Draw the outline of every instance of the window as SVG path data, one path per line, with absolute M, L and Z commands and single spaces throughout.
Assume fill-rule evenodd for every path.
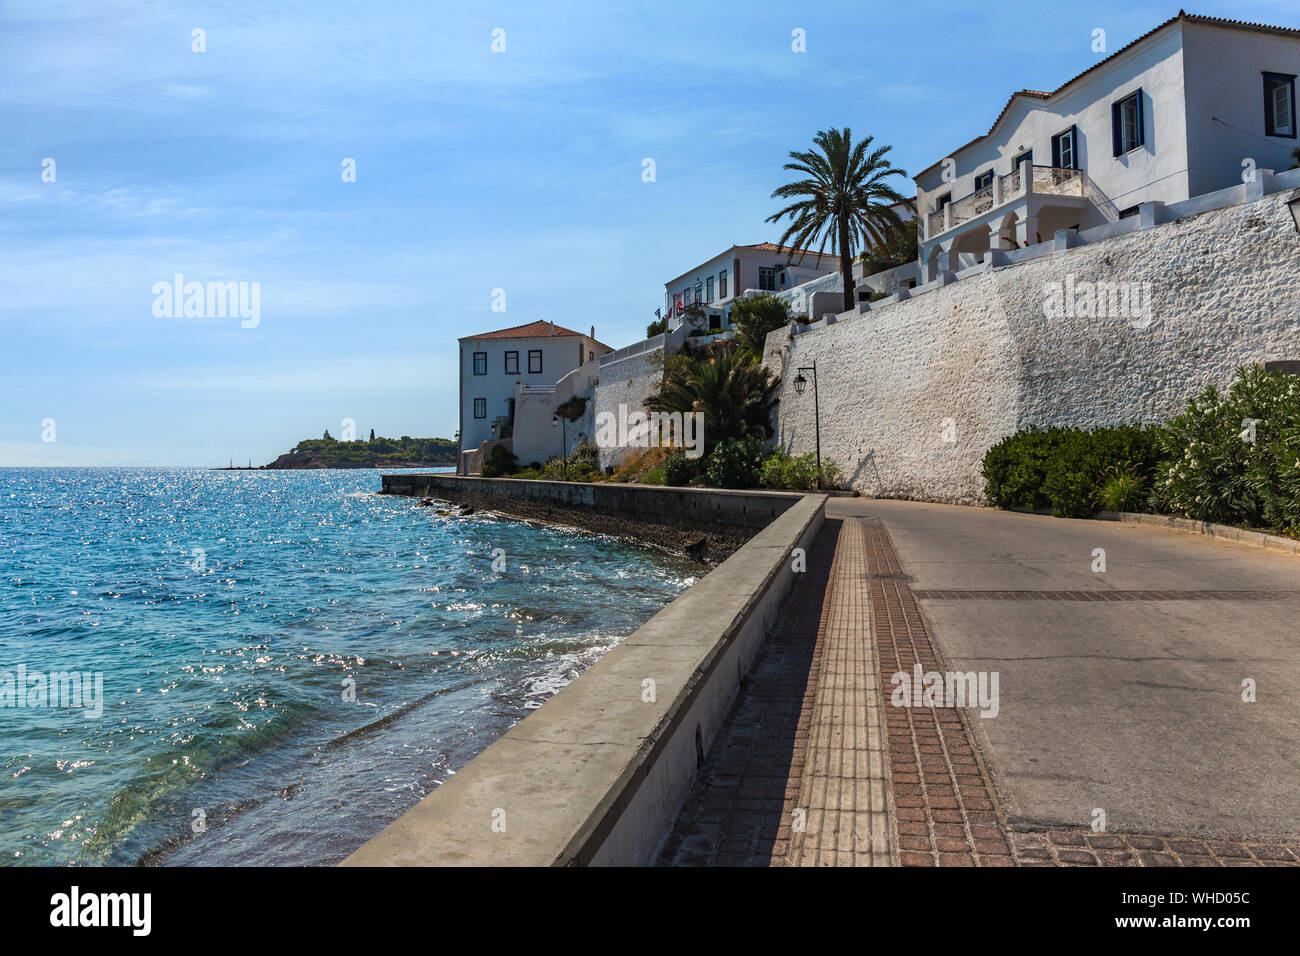
M 1140 213 L 1140 208 L 1137 204 L 1126 208 L 1120 211 L 1119 216 L 1120 219 L 1136 216 Z
M 1077 161 L 1077 128 L 1073 126 L 1052 138 L 1052 165 L 1059 168 L 1072 169 L 1079 168 Z
M 519 373 L 519 351 L 506 351 L 504 359 L 504 370 L 507 375 Z
M 1013 162 L 1013 172 L 1019 169 L 1022 162 L 1027 161 L 1032 164 L 1033 160 L 1033 156 L 1032 149 L 1016 156 Z
M 772 292 L 776 291 L 775 276 L 776 271 L 775 267 L 759 267 L 759 290 Z
M 1283 74 L 1263 73 L 1265 104 L 1265 135 L 1292 138 L 1296 138 L 1296 117 L 1294 87 L 1296 76 Z
M 993 169 L 986 170 L 986 172 L 976 175 L 974 182 L 974 187 L 975 191 L 990 187 L 992 184 L 994 173 Z
M 708 317 L 709 330 L 720 330 L 722 326 L 722 316 L 718 313 L 710 313 Z
M 694 288 L 694 302 L 699 303 L 703 301 L 702 296 L 702 281 L 696 280 Z
M 720 298 L 724 299 L 728 297 L 728 272 L 724 268 L 719 275 L 719 294 Z
M 528 372 L 531 374 L 537 374 L 542 372 L 542 350 L 528 350 Z
M 473 352 L 473 375 L 486 375 L 487 371 L 487 352 Z
M 594 360 L 594 350 L 589 350 L 587 354 L 587 359 L 589 362 Z
M 486 418 L 486 398 L 475 398 L 473 405 L 473 416 L 477 419 L 482 419 Z
M 681 312 L 684 302 L 683 301 L 683 293 L 676 293 L 674 296 L 674 303 L 675 311 L 679 313 Z
M 1113 147 L 1115 156 L 1120 156 L 1144 144 L 1144 127 L 1142 111 L 1142 91 L 1139 89 L 1128 96 L 1112 104 Z
M 941 212 L 951 201 L 951 193 L 947 193 L 937 198 L 935 206 L 935 212 Z
M 706 302 L 711 303 L 714 301 L 714 278 L 710 275 L 706 280 Z

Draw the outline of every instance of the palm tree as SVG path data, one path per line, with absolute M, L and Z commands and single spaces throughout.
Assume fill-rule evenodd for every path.
M 819 131 L 814 138 L 815 151 L 788 153 L 792 160 L 782 168 L 806 174 L 806 178 L 778 187 L 771 197 L 797 200 L 766 220 L 773 223 L 788 215 L 791 221 L 779 243 L 791 249 L 790 260 L 795 250 L 812 249 L 812 244 L 821 240 L 816 250 L 819 260 L 829 241 L 832 255 L 838 251 L 846 312 L 854 307 L 853 258 L 857 248 L 886 243 L 891 230 L 901 228 L 903 222 L 891 206 L 901 203 L 911 209 L 914 205 L 887 182 L 888 176 L 907 176 L 903 170 L 892 166 L 885 155 L 893 148 L 885 145 L 867 154 L 874 139 L 870 136 L 853 145 L 849 128 Z
M 673 357 L 665 364 L 663 381 L 657 391 L 647 399 L 646 406 L 650 411 L 687 413 L 702 412 L 704 417 L 705 454 L 720 440 L 753 436 L 763 440 L 771 436 L 771 410 L 779 382 L 766 368 L 738 354 L 733 343 L 725 342 L 688 351 Z

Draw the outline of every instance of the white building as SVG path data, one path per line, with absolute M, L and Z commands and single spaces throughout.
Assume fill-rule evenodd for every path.
M 1295 78 L 1300 72 L 1300 30 L 1180 13 L 1051 92 L 1022 90 L 1013 94 L 990 130 L 917 175 L 920 255 L 926 279 L 979 262 L 990 249 L 1008 250 L 1051 240 L 1058 229 L 1085 229 L 1135 214 L 1144 202 L 1172 203 L 1241 183 L 1255 169 L 1287 170 L 1296 139 Z
M 790 262 L 791 249 L 767 242 L 751 245 L 737 245 L 665 283 L 665 312 L 670 332 L 683 323 L 682 311 L 687 306 L 697 304 L 703 309 L 708 329 L 727 329 L 729 325 L 730 304 L 749 290 L 778 293 L 839 269 L 838 255 L 823 254 L 820 259 L 816 253 L 796 249 Z
M 557 407 L 575 395 L 587 394 L 599 366 L 599 358 L 611 349 L 594 339 L 594 326 L 588 336 L 540 319 L 528 324 L 460 338 L 460 440 L 459 473 L 477 473 L 492 445 L 503 444 L 525 465 L 561 454 L 561 431 L 550 426 Z M 570 451 L 581 433 L 590 437 L 591 428 L 579 421 L 565 427 Z

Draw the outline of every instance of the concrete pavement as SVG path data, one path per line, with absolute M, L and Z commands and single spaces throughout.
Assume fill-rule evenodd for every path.
M 1300 559 L 1205 537 L 1103 521 L 1059 519 L 982 509 L 871 499 L 833 499 L 827 513 L 881 519 L 949 669 L 1000 672 L 1000 711 L 995 718 L 969 720 L 997 787 L 999 800 L 1012 826 L 1088 826 L 1097 808 L 1105 810 L 1108 831 L 1180 834 L 1225 839 L 1295 840 L 1300 834 Z M 933 592 L 1044 591 L 1109 592 L 1117 600 L 1029 599 L 983 594 L 940 597 Z M 1242 701 L 1245 679 L 1256 681 L 1257 702 Z M 1151 595 L 1152 591 L 1201 593 Z
M 661 861 L 674 864 L 823 865 L 899 862 L 905 865 L 1295 865 L 1300 856 L 1300 558 L 1235 543 L 1154 528 L 900 501 L 838 498 L 827 504 L 828 529 L 819 540 L 780 632 L 757 665 L 754 678 L 721 734 Z M 997 716 L 981 717 L 979 708 L 892 705 L 892 675 L 920 670 L 998 674 Z M 884 779 L 887 827 L 854 825 L 855 806 L 841 795 L 871 793 Z M 843 757 L 861 743 L 864 757 L 878 748 L 885 728 L 884 762 Z M 814 826 L 804 835 L 790 825 L 795 810 Z M 857 672 L 874 661 L 877 686 Z M 1255 685 L 1256 701 L 1243 701 L 1243 681 Z M 1105 814 L 1104 832 L 1092 827 L 1099 811 Z

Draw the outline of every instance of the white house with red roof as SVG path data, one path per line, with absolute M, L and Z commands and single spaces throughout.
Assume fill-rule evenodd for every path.
M 580 420 L 562 428 L 550 426 L 557 407 L 573 396 L 590 392 L 599 368 L 599 358 L 612 350 L 595 339 L 593 327 L 587 335 L 543 320 L 460 338 L 460 444 L 459 473 L 476 473 L 493 444 L 503 444 L 525 465 L 561 454 L 562 433 L 567 439 L 569 452 L 579 442 L 579 435 L 591 438 L 592 428 Z
M 1052 240 L 1057 230 L 1083 230 L 1137 214 L 1144 203 L 1170 204 L 1240 184 L 1259 170 L 1288 170 L 1297 141 L 1295 81 L 1300 71 L 1300 30 L 1180 13 L 1051 91 L 1021 90 L 1013 94 L 989 130 L 917 174 L 920 257 L 927 278 L 981 263 L 990 249 L 1005 251 Z
M 734 246 L 665 283 L 665 312 L 669 331 L 677 329 L 684 321 L 682 313 L 686 306 L 698 304 L 704 312 L 704 329 L 722 330 L 729 327 L 730 304 L 749 290 L 778 293 L 839 269 L 839 256 L 786 248 L 769 242 Z

